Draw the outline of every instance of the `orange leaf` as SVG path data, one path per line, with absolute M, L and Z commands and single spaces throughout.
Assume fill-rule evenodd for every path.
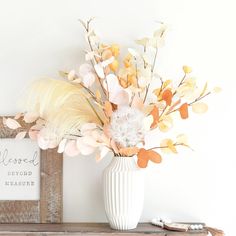
M 160 154 L 159 154 L 156 152 L 152 150 L 147 150 L 148 156 L 150 161 L 151 161 L 155 163 L 160 163 L 162 159 Z
M 172 99 L 173 95 L 170 89 L 166 89 L 162 94 L 162 98 L 166 103 L 166 105 L 170 106 L 172 102 Z
M 114 72 L 117 71 L 118 67 L 119 67 L 119 63 L 118 60 L 115 59 L 111 64 L 109 64 L 110 69 Z
M 111 117 L 112 113 L 112 106 L 110 102 L 109 101 L 105 101 L 104 109 L 105 113 L 108 117 Z
M 146 168 L 149 160 L 155 163 L 159 163 L 161 162 L 161 158 L 160 154 L 159 154 L 152 150 L 146 150 L 143 148 L 141 148 L 138 153 L 138 161 L 137 163 L 140 168 Z
M 119 149 L 119 153 L 123 156 L 125 156 L 129 157 L 134 155 L 138 153 L 139 149 L 140 148 L 134 147 L 126 147 L 128 148 L 123 148 Z
M 189 104 L 185 103 L 181 105 L 179 109 L 180 114 L 182 119 L 187 119 L 188 117 L 188 105 Z
M 151 128 L 155 128 L 157 126 L 159 119 L 159 111 L 157 107 L 155 106 L 154 105 L 152 112 L 151 110 L 150 115 L 154 116 L 153 117 L 153 123 L 151 124 Z
M 141 148 L 138 153 L 137 158 L 138 156 L 138 160 L 137 163 L 140 168 L 146 168 L 149 160 L 148 156 L 146 154 L 146 150 L 142 148 Z

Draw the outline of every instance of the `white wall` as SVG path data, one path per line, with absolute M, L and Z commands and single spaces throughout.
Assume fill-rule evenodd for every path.
M 17 102 L 25 86 L 31 81 L 42 76 L 50 76 L 57 77 L 57 71 L 61 69 L 70 69 L 79 65 L 83 60 L 81 54 L 86 44 L 84 38 L 82 29 L 77 19 L 97 16 L 96 27 L 99 34 L 109 42 L 114 41 L 125 46 L 134 45 L 132 40 L 152 32 L 155 27 L 154 20 L 160 20 L 168 23 L 171 27 L 165 48 L 160 51 L 157 68 L 160 72 L 166 74 L 167 78 L 179 78 L 183 64 L 191 65 L 200 82 L 209 81 L 210 85 L 219 85 L 224 89 L 221 94 L 207 99 L 210 106 L 209 112 L 204 116 L 194 116 L 186 122 L 177 122 L 173 134 L 180 132 L 186 132 L 189 136 L 194 152 L 184 150 L 180 152 L 178 156 L 166 156 L 162 165 L 151 165 L 146 174 L 146 195 L 142 221 L 148 221 L 153 217 L 165 215 L 177 221 L 198 221 L 205 222 L 210 225 L 222 228 L 233 235 L 233 219 L 236 219 L 235 198 L 236 155 L 235 154 L 235 118 L 236 80 L 235 76 L 236 32 L 234 24 L 236 20 L 235 9 L 236 5 L 233 0 L 159 0 L 133 1 L 121 0 L 117 1 L 103 0 L 98 1 L 86 0 L 0 0 L 0 114 L 13 114 L 18 111 Z M 100 164 L 96 164 L 93 157 L 64 158 L 64 221 L 68 222 L 87 221 L 105 221 L 101 191 L 101 174 L 103 169 L 108 163 L 110 158 L 103 160 Z M 156 133 L 152 138 L 158 142 L 160 134 Z

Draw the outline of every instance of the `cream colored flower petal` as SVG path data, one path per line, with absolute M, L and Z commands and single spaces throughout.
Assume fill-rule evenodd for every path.
M 49 141 L 46 139 L 39 133 L 37 137 L 38 145 L 42 150 L 45 150 L 49 148 Z
M 16 140 L 20 140 L 24 139 L 27 133 L 26 131 L 21 131 L 23 132 L 19 132 L 16 136 L 15 138 Z
M 198 98 L 200 96 L 201 90 L 198 88 L 193 88 L 195 89 L 190 89 L 185 91 L 184 97 L 187 101 L 191 102 Z
M 62 153 L 66 150 L 65 149 L 67 143 L 67 139 L 62 139 L 59 144 L 58 147 L 57 153 L 58 151 L 58 153 Z
M 133 99 L 132 106 L 134 108 L 136 108 L 142 111 L 144 108 L 143 100 L 137 95 L 135 95 Z
M 168 147 L 173 153 L 177 154 L 177 151 L 173 141 L 172 140 L 168 140 L 167 143 Z
M 100 40 L 98 36 L 96 35 L 92 35 L 94 36 L 90 36 L 90 41 L 93 46 L 97 46 L 95 45 L 98 44 Z
M 52 149 L 57 147 L 58 145 L 58 143 L 56 139 L 57 138 L 50 140 L 48 146 L 48 148 Z
M 168 27 L 166 24 L 162 23 L 161 24 L 161 25 L 159 29 L 154 32 L 153 36 L 156 37 L 163 37 L 164 33 L 167 31 Z
M 139 87 L 144 88 L 150 83 L 150 78 L 142 76 L 140 76 L 138 80 L 138 83 Z
M 160 146 L 162 147 L 161 150 L 163 153 L 170 153 L 173 152 L 169 149 L 168 145 L 168 142 L 172 140 L 170 139 L 164 139 L 163 141 L 162 139 Z
M 191 73 L 192 72 L 192 68 L 186 65 L 183 66 L 183 72 L 184 70 L 185 74 Z
M 112 63 L 114 60 L 115 59 L 113 55 L 111 58 L 110 56 L 110 58 L 106 60 L 101 63 L 102 67 L 105 67 Z
M 83 143 L 86 143 L 84 144 L 88 145 L 92 147 L 96 147 L 100 146 L 100 143 L 97 142 L 96 139 L 92 138 L 94 137 L 92 136 L 87 135 L 81 138 Z
M 101 159 L 103 159 L 110 151 L 110 149 L 108 147 L 104 146 L 101 148 Z
M 24 116 L 24 121 L 27 123 L 32 123 L 36 121 L 39 117 L 39 114 L 36 112 L 27 112 Z
M 214 87 L 213 92 L 215 93 L 219 93 L 223 90 L 219 87 Z
M 176 155 L 177 151 L 176 148 L 174 144 L 173 140 L 169 139 L 165 139 L 161 141 L 161 145 L 159 145 L 163 148 L 161 148 L 163 152 L 168 153 L 175 153 Z
M 208 105 L 202 102 L 197 102 L 196 104 L 195 102 L 192 106 L 193 113 L 194 112 L 200 114 L 205 113 L 208 109 Z
M 105 78 L 105 74 L 103 68 L 103 67 L 100 63 L 95 65 L 94 64 L 94 68 L 98 76 L 103 79 Z
M 73 81 L 76 77 L 76 73 L 75 70 L 71 70 L 68 74 L 68 75 L 67 77 L 69 81 Z
M 39 131 L 38 130 L 34 130 L 33 131 L 32 126 L 28 133 L 30 138 L 30 139 L 35 140 L 39 139 L 38 138 Z
M 85 60 L 88 61 L 93 60 L 95 55 L 95 53 L 93 52 L 87 52 L 85 56 Z M 97 56 L 97 55 L 96 54 L 96 56 Z
M 17 120 L 23 116 L 24 116 L 24 113 L 17 113 L 14 118 L 16 120 Z
M 162 88 L 164 89 L 165 88 L 172 83 L 172 80 L 167 80 L 163 82 Z
M 83 76 L 83 83 L 87 88 L 92 86 L 96 79 L 96 76 L 91 72 L 87 73 L 87 74 Z
M 147 44 L 147 46 L 155 48 L 159 47 L 158 46 L 158 41 L 156 37 L 152 38 L 150 38 Z
M 185 145 L 188 145 L 188 140 L 186 135 L 185 134 L 181 134 L 177 136 L 176 139 L 177 143 L 181 143 Z
M 98 126 L 94 123 L 86 123 L 82 125 L 80 129 L 82 135 L 87 135 L 85 134 L 89 131 L 95 130 L 97 127 Z
M 92 65 L 88 64 L 89 63 L 85 63 L 81 65 L 80 64 L 79 71 L 80 76 L 84 76 L 88 73 L 93 71 L 93 69 Z
M 146 47 L 149 40 L 150 39 L 146 37 L 138 40 L 135 40 L 136 43 L 145 47 Z
M 76 147 L 77 145 L 78 150 L 80 150 L 81 154 L 84 155 L 88 155 L 92 154 L 95 150 L 95 148 L 89 145 L 88 145 L 85 143 L 84 142 L 82 138 L 78 138 L 76 142 Z
M 11 118 L 7 118 L 4 122 L 5 122 L 5 125 L 9 128 L 14 130 L 21 127 L 21 125 L 15 120 Z
M 109 100 L 113 103 L 117 105 L 128 105 L 129 103 L 129 95 L 125 90 L 121 90 L 117 93 L 111 95 L 113 96 L 110 96 Z
M 64 150 L 65 154 L 71 157 L 79 155 L 80 153 L 79 149 L 78 149 L 76 144 L 76 140 L 71 140 L 66 144 L 65 151 Z
M 158 124 L 158 128 L 159 126 L 160 131 L 165 132 L 169 131 L 172 127 L 173 125 L 173 121 L 171 117 L 169 116 L 167 116 L 162 119 L 164 120 L 161 120 Z
M 190 88 L 195 88 L 196 86 L 196 78 L 192 77 L 190 78 L 185 79 L 184 84 L 184 86 L 186 86 Z
M 134 57 L 136 58 L 140 55 L 139 54 L 136 50 L 132 48 L 128 48 L 128 52 Z
M 96 162 L 99 162 L 100 161 L 109 153 L 110 149 L 108 147 L 104 146 L 103 145 L 100 149 L 100 152 L 96 153 L 95 160 L 96 158 Z
M 104 83 L 103 86 L 106 90 L 108 86 L 108 88 L 109 92 L 114 94 L 115 93 L 116 93 L 123 89 L 120 85 L 118 79 L 116 75 L 112 74 L 108 74 L 106 77 L 106 82 L 104 79 Z
M 97 131 L 99 130 L 93 130 L 91 133 L 91 137 L 95 140 L 100 140 L 101 138 L 101 134 Z

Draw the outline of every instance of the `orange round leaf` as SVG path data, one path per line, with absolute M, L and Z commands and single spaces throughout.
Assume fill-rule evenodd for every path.
M 154 107 L 150 114 L 151 115 L 153 116 L 153 123 L 151 124 L 151 128 L 155 128 L 157 126 L 159 119 L 159 111 L 157 107 L 155 105 Z
M 160 154 L 152 150 L 148 150 L 147 152 L 148 154 L 149 160 L 155 163 L 160 163 L 162 159 Z
M 187 119 L 188 117 L 188 105 L 189 104 L 185 103 L 181 105 L 179 109 L 180 114 L 182 119 Z
M 170 89 L 166 89 L 162 94 L 162 98 L 166 103 L 166 105 L 170 106 L 172 102 L 172 99 L 173 95 Z
M 138 153 L 137 158 L 138 156 L 138 160 L 137 163 L 140 168 L 146 168 L 148 164 L 149 159 L 147 155 L 146 154 L 146 150 L 142 148 L 141 148 Z
M 146 150 L 143 148 L 141 148 L 138 153 L 138 161 L 137 163 L 140 168 L 146 168 L 148 164 L 148 162 L 149 160 L 155 163 L 160 163 L 162 159 L 160 155 L 161 154 L 159 154 L 152 150 Z

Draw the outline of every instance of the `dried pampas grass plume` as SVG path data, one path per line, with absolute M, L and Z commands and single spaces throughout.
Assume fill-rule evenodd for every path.
M 42 80 L 35 81 L 30 87 L 27 94 L 24 107 L 27 112 L 33 112 L 39 114 L 39 118 L 40 117 L 46 120 L 46 128 L 49 133 L 54 134 L 58 137 L 58 140 L 61 140 L 64 136 L 73 135 L 79 135 L 79 129 L 82 124 L 91 122 L 96 124 L 101 125 L 101 118 L 97 115 L 103 113 L 97 109 L 100 108 L 94 108 L 88 94 L 86 94 L 82 87 L 78 84 L 75 85 L 65 81 L 50 79 L 40 79 Z

